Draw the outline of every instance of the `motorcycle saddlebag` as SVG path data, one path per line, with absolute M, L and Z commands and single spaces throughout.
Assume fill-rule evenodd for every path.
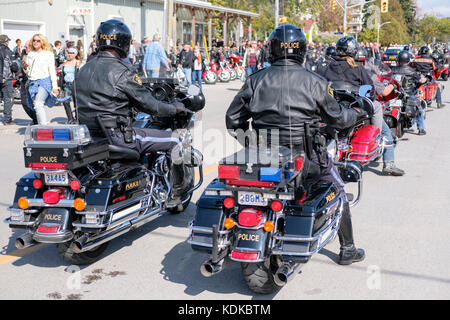
M 289 256 L 298 260 L 307 259 L 332 239 L 336 236 L 338 222 L 336 218 L 342 201 L 338 190 L 331 184 L 325 184 L 313 189 L 313 190 L 302 205 L 291 205 L 287 206 L 283 236 L 278 248 L 274 253 L 283 255 L 284 257 Z
M 438 84 L 433 82 L 428 84 L 425 89 L 425 99 L 430 100 L 434 100 L 435 97 L 437 92 L 438 86 Z
M 373 160 L 377 157 L 380 150 L 381 141 L 382 137 L 379 128 L 373 125 L 367 125 L 362 128 L 356 131 L 351 141 L 352 151 L 347 155 L 347 160 L 352 160 L 357 161 L 363 164 L 369 162 Z
M 194 218 L 190 223 L 190 234 L 187 242 L 190 243 L 193 250 L 198 251 L 205 251 L 211 253 L 212 249 L 212 241 L 213 225 L 221 226 L 223 218 L 223 202 L 225 196 L 218 195 L 220 190 L 225 190 L 225 185 L 221 183 L 218 178 L 210 183 L 198 201 L 196 212 Z

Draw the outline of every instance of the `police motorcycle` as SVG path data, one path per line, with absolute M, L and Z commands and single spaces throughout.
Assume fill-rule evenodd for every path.
M 279 290 L 288 283 L 313 256 L 336 237 L 342 215 L 345 195 L 331 183 L 316 182 L 320 172 L 319 165 L 311 161 L 313 149 L 320 150 L 319 162 L 325 161 L 328 152 L 336 160 L 337 144 L 336 132 L 329 130 L 326 125 L 317 123 L 305 123 L 305 151 L 294 150 L 284 147 L 274 148 L 263 146 L 255 147 L 249 146 L 230 156 L 223 159 L 218 165 L 218 177 L 210 183 L 198 201 L 196 213 L 189 225 L 190 232 L 188 242 L 193 250 L 210 255 L 200 268 L 201 275 L 210 277 L 220 272 L 231 262 L 240 262 L 242 275 L 249 288 L 256 293 L 267 294 Z M 351 162 L 335 161 L 344 182 L 358 182 L 358 192 L 356 196 L 346 194 L 351 207 L 359 202 L 362 190 L 362 173 L 360 167 Z M 319 135 L 312 133 L 321 131 Z
M 142 157 L 137 151 L 114 145 L 107 139 L 93 139 L 85 125 L 42 126 L 38 125 L 28 127 L 25 134 L 24 149 L 25 166 L 32 170 L 17 182 L 13 205 L 8 208 L 10 216 L 3 221 L 13 229 L 21 229 L 26 231 L 15 240 L 15 245 L 19 250 L 41 243 L 55 244 L 60 254 L 72 264 L 88 264 L 99 260 L 111 240 L 141 226 L 166 212 L 179 213 L 186 209 L 193 192 L 202 184 L 202 154 L 191 146 L 192 139 L 188 130 L 193 127 L 194 113 L 204 108 L 204 98 L 196 87 L 183 89 L 172 83 L 171 87 L 159 85 L 170 91 L 167 96 L 162 96 L 158 86 L 152 90 L 155 97 L 162 99 L 177 99 L 193 112 L 187 115 L 177 115 L 170 119 L 161 119 L 142 117 L 136 121 L 135 125 L 152 126 L 179 131 L 184 150 L 183 158 L 185 166 L 186 179 L 191 179 L 191 187 L 178 203 L 171 203 L 170 169 L 168 155 L 164 153 L 149 154 Z M 199 182 L 194 182 L 194 169 L 199 168 Z

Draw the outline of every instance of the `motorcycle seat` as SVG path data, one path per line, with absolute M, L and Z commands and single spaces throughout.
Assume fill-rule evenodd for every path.
M 124 160 L 137 161 L 140 159 L 140 155 L 136 150 L 128 148 L 110 144 L 109 146 L 108 144 L 109 154 L 109 159 L 112 160 Z

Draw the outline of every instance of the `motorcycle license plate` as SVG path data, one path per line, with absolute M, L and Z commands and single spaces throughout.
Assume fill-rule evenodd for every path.
M 238 193 L 238 203 L 242 205 L 261 206 L 267 206 L 268 204 L 268 200 L 264 198 L 262 194 L 261 193 L 249 192 L 245 192 L 241 191 L 239 192 Z
M 46 173 L 44 174 L 45 178 L 45 184 L 47 185 L 51 185 L 68 186 L 69 184 L 69 182 L 68 173 Z

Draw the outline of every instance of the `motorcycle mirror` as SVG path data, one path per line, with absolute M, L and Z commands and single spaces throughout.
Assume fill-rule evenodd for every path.
M 364 85 L 359 88 L 359 96 L 368 98 L 369 97 L 372 90 L 372 86 L 370 85 Z
M 196 96 L 200 94 L 200 89 L 199 87 L 195 85 L 191 85 L 190 87 L 189 85 L 188 92 L 187 90 L 188 95 L 192 96 Z

